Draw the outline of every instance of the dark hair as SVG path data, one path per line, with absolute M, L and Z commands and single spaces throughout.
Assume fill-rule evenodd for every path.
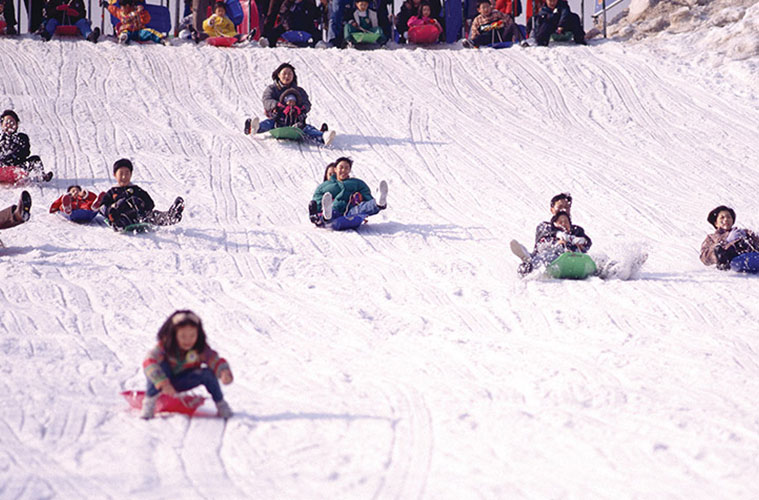
M 565 193 L 561 193 L 556 195 L 552 198 L 550 203 L 550 207 L 553 207 L 554 204 L 561 200 L 565 200 L 571 205 L 572 201 L 572 197 L 570 193 L 566 192 Z
M 197 327 L 198 335 L 196 342 L 193 347 L 199 354 L 203 352 L 206 346 L 206 336 L 200 319 L 195 313 L 190 310 L 177 310 L 169 316 L 158 331 L 157 338 L 158 341 L 167 353 L 175 354 L 179 354 L 179 346 L 176 337 L 177 329 L 183 326 L 192 325 Z
M 76 188 L 80 191 L 82 191 L 82 190 L 81 186 L 77 185 L 71 185 L 66 188 L 66 192 L 70 191 L 72 188 Z
M 113 173 L 115 174 L 119 168 L 125 167 L 129 169 L 131 173 L 133 171 L 133 167 L 132 163 L 129 159 L 123 158 L 116 161 L 113 166 Z
M 283 69 L 288 68 L 292 70 L 293 74 L 293 80 L 291 84 L 293 86 L 297 86 L 297 75 L 294 67 L 288 62 L 284 62 L 277 67 L 272 74 L 272 79 L 276 82 L 280 83 L 278 76 Z
M 134 3 L 138 3 L 134 0 L 119 0 L 119 5 L 122 6 L 132 6 L 136 4 Z
M 734 222 L 736 218 L 736 214 L 733 209 L 724 205 L 721 205 L 711 210 L 706 220 L 716 228 L 716 221 L 718 216 L 720 212 L 725 211 L 729 212 Z
M 337 164 L 336 162 L 332 162 L 326 166 L 324 173 L 324 179 L 322 180 L 326 181 L 329 180 L 327 175 L 330 168 L 335 168 Z
M 352 170 L 353 160 L 349 157 L 340 157 L 336 160 L 335 159 L 335 164 L 336 168 L 337 166 L 340 162 L 344 161 L 348 162 Z
M 18 115 L 12 110 L 8 109 L 3 111 L 2 115 L 0 115 L 0 120 L 7 116 L 11 116 L 17 123 L 20 121 Z
M 227 7 L 227 6 L 225 2 L 221 1 L 217 1 L 214 5 L 213 10 L 215 10 L 220 7 L 224 8 L 224 9 L 226 13 Z
M 569 214 L 565 211 L 558 211 L 550 220 L 551 224 L 553 224 L 562 216 L 566 216 L 571 226 L 571 218 Z
M 417 10 L 418 14 L 417 15 L 421 17 L 422 15 L 422 10 L 424 6 L 430 7 L 431 12 L 432 12 L 432 8 L 431 5 L 428 0 L 423 0 L 419 5 Z
M 490 5 L 492 5 L 491 4 L 490 0 L 478 0 L 477 3 L 477 5 L 478 9 L 480 5 L 486 3 Z

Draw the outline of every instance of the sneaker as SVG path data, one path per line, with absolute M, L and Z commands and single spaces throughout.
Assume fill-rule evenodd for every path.
M 320 225 L 321 221 L 319 216 L 317 203 L 315 200 L 311 200 L 308 205 L 309 213 L 309 219 L 313 224 Z
M 530 46 L 527 40 L 522 40 L 519 45 L 522 47 L 528 47 Z
M 324 142 L 325 146 L 330 146 L 333 141 L 334 141 L 336 134 L 337 133 L 333 130 L 334 131 L 329 131 L 324 134 L 323 137 Z
M 470 40 L 466 39 L 464 39 L 462 43 L 462 46 L 465 48 L 475 48 L 475 47 Z
M 123 32 L 121 32 L 118 37 L 118 43 L 121 44 L 127 44 L 129 40 L 129 38 L 128 40 L 129 34 L 125 31 Z
M 245 121 L 244 128 L 244 134 L 246 135 L 250 135 L 252 130 L 252 119 L 248 117 Z
M 32 201 L 30 194 L 26 190 L 22 191 L 16 210 L 17 214 L 16 215 L 25 222 L 29 220 L 30 216 L 30 212 Z
M 257 134 L 260 122 L 259 117 L 250 118 L 246 119 L 244 128 L 244 132 L 246 135 Z
M 146 395 L 143 400 L 142 404 L 142 408 L 141 419 L 152 419 L 155 414 L 155 409 L 157 401 L 160 395 L 160 392 L 155 395 L 150 397 Z
M 98 40 L 101 32 L 99 27 L 95 27 L 90 34 L 86 37 L 88 41 L 92 42 L 93 43 L 97 43 Z
M 323 123 L 320 128 L 320 131 L 323 133 L 328 131 L 329 129 L 327 123 Z
M 226 419 L 230 418 L 233 414 L 232 410 L 228 404 L 224 399 L 220 401 L 216 402 L 217 411 L 217 415 L 222 418 Z
M 42 180 L 45 182 L 48 182 L 52 180 L 53 176 L 53 172 L 51 171 L 46 173 L 42 176 Z
M 259 39 L 259 45 L 263 48 L 268 48 L 269 46 L 269 41 L 267 38 L 263 37 Z
M 525 263 L 530 262 L 531 256 L 528 250 L 520 243 L 516 240 L 511 240 L 510 247 L 511 251 Z
M 255 41 L 254 40 L 255 36 L 257 32 L 257 28 L 255 28 L 246 36 L 246 40 L 249 42 Z
M 166 37 L 162 37 L 161 39 L 160 37 L 159 43 L 164 46 L 169 46 L 169 42 L 167 38 Z
M 315 44 L 315 48 L 322 49 L 324 49 L 329 48 L 329 44 L 326 42 L 320 40 Z
M 174 202 L 172 206 L 168 210 L 169 217 L 175 224 L 181 221 L 184 208 L 184 201 L 182 197 L 177 197 Z
M 331 193 L 328 192 L 323 195 L 322 200 L 322 215 L 324 220 L 332 220 L 332 209 L 333 199 Z
M 65 194 L 62 199 L 62 209 L 65 214 L 70 215 L 72 211 L 72 196 L 69 194 Z
M 388 185 L 386 181 L 382 180 L 379 187 L 380 196 L 377 204 L 378 208 L 383 209 L 387 208 L 387 203 Z
M 96 200 L 93 204 L 92 207 L 94 210 L 98 210 L 102 204 L 106 195 L 106 193 L 104 192 L 100 192 Z

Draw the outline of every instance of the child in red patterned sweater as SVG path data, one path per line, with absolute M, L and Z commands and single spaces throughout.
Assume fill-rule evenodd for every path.
M 156 402 L 161 392 L 173 397 L 178 392 L 186 391 L 201 385 L 205 386 L 211 395 L 217 407 L 218 415 L 226 419 L 232 416 L 232 410 L 224 399 L 219 383 L 219 378 L 225 386 L 234 380 L 227 361 L 219 356 L 206 342 L 206 336 L 200 318 L 190 310 L 179 310 L 174 313 L 164 322 L 157 335 L 158 343 L 149 353 L 143 363 L 143 368 L 148 380 L 146 395 L 143 401 L 142 418 L 149 419 L 154 416 Z

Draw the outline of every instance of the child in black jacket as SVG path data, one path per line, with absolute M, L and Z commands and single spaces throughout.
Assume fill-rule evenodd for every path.
M 181 220 L 184 207 L 184 202 L 181 197 L 177 197 L 172 206 L 165 212 L 154 210 L 155 205 L 149 194 L 139 187 L 131 183 L 133 168 L 131 161 L 127 159 L 120 159 L 113 165 L 113 173 L 118 184 L 106 192 L 100 194 L 94 206 L 99 207 L 101 212 L 115 230 L 122 230 L 128 226 L 142 222 L 157 225 L 172 225 L 177 223 Z
M 546 4 L 541 8 L 537 16 L 535 35 L 536 42 L 540 46 L 548 46 L 552 34 L 557 33 L 572 32 L 576 44 L 587 45 L 585 41 L 585 33 L 582 27 L 579 16 L 571 11 L 567 1 L 563 0 L 546 0 Z

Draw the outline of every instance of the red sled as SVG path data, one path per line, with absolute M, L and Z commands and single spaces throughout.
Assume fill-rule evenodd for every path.
M 12 166 L 0 166 L 0 184 L 14 184 L 26 180 L 28 177 L 28 173 L 24 170 L 20 168 Z
M 409 42 L 417 44 L 431 44 L 437 42 L 441 33 L 437 26 L 428 23 L 427 25 L 415 26 L 408 28 L 408 38 Z
M 230 47 L 236 43 L 237 39 L 233 37 L 228 37 L 221 36 L 217 37 L 210 37 L 205 41 L 210 45 L 220 47 Z
M 55 35 L 60 36 L 68 36 L 72 37 L 81 35 L 80 31 L 78 27 L 74 25 L 58 25 L 55 30 Z
M 206 398 L 198 395 L 185 394 L 181 394 L 175 397 L 161 394 L 157 400 L 155 410 L 156 414 L 161 413 L 178 413 L 188 415 L 193 415 L 198 408 L 203 405 Z M 145 391 L 125 391 L 121 393 L 125 398 L 131 407 L 138 410 L 142 410 L 142 403 L 145 396 Z

